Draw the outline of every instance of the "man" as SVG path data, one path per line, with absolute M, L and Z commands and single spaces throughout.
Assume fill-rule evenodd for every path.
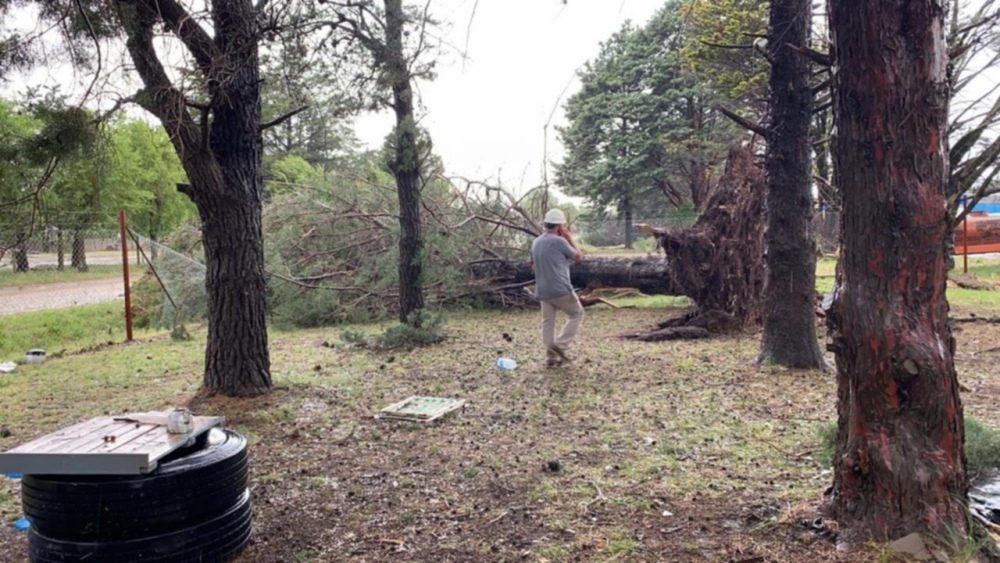
M 558 209 L 551 209 L 543 220 L 545 232 L 533 241 L 531 249 L 531 264 L 535 274 L 536 297 L 541 301 L 542 321 L 542 338 L 546 351 L 546 367 L 556 367 L 571 361 L 567 353 L 569 346 L 579 330 L 583 317 L 583 308 L 571 285 L 570 278 L 570 264 L 582 262 L 583 254 L 565 226 L 566 220 L 564 213 Z M 569 317 L 557 339 L 554 335 L 557 311 L 561 311 Z

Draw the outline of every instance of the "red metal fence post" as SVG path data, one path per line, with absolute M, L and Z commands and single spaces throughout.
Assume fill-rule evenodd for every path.
M 126 214 L 125 210 L 121 210 L 119 214 L 119 218 L 121 234 L 121 242 L 123 271 L 124 291 L 127 341 L 131 342 L 133 339 L 133 323 L 131 301 L 130 290 L 129 267 L 129 259 L 127 239 L 127 231 Z

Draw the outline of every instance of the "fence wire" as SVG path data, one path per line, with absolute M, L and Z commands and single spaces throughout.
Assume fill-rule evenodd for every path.
M 101 215 L 81 222 L 94 223 L 83 227 L 59 227 L 52 225 L 33 225 L 21 229 L 11 226 L 0 227 L 0 269 L 8 269 L 18 272 L 45 270 L 74 270 L 85 272 L 95 265 L 122 265 L 120 228 L 116 216 Z M 132 263 L 138 263 L 142 260 L 136 249 L 130 249 L 129 258 Z

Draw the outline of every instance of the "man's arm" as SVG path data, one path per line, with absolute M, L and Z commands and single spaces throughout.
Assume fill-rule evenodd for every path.
M 576 252 L 572 259 L 574 263 L 581 263 L 583 258 L 583 253 L 567 228 L 560 226 L 558 232 L 558 233 Z

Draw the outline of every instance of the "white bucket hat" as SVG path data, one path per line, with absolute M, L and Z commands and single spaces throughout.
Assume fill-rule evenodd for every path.
M 545 216 L 543 222 L 549 224 L 554 224 L 561 225 L 566 223 L 566 219 L 565 215 L 562 210 L 555 208 L 548 210 Z

